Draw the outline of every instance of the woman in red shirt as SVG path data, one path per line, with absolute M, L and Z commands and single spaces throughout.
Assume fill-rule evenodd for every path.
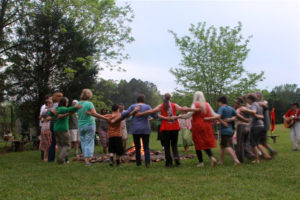
M 141 113 L 136 114 L 136 117 L 153 114 L 159 112 L 162 114 L 157 116 L 161 119 L 161 125 L 160 130 L 162 133 L 162 137 L 165 151 L 166 167 L 171 167 L 173 164 L 173 160 L 171 154 L 170 148 L 172 147 L 173 157 L 177 166 L 180 165 L 180 159 L 179 157 L 177 145 L 178 141 L 178 133 L 180 129 L 180 127 L 178 121 L 179 116 L 176 115 L 176 111 L 185 112 L 196 111 L 200 110 L 196 108 L 192 108 L 182 107 L 170 101 L 171 97 L 170 93 L 166 93 L 163 100 L 163 104 L 158 105 L 157 107 L 151 110 Z

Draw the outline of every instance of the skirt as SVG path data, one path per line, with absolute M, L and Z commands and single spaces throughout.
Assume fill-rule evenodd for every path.
M 181 129 L 179 132 L 178 142 L 178 146 L 184 146 L 182 147 L 189 146 L 193 146 L 192 134 L 191 133 L 188 129 Z
M 43 151 L 48 151 L 49 147 L 51 146 L 52 140 L 50 128 L 50 122 L 44 122 L 42 123 L 41 132 L 41 137 L 39 149 Z

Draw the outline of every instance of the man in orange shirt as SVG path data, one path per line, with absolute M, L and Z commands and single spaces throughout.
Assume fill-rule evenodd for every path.
M 290 126 L 290 133 L 291 139 L 293 146 L 293 150 L 296 151 L 297 151 L 300 146 L 300 109 L 298 109 L 299 104 L 297 103 L 292 103 L 291 106 L 291 110 L 290 108 L 284 116 L 283 115 L 284 120 L 295 120 L 294 126 L 293 124 L 291 128 Z M 298 146 L 297 144 L 298 141 Z

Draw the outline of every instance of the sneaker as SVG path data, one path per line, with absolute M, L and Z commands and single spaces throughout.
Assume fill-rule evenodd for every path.
M 181 164 L 179 159 L 175 159 L 176 166 L 179 166 Z
M 294 148 L 293 151 L 298 151 L 298 149 L 296 148 Z
M 120 160 L 117 160 L 116 162 L 117 166 L 120 166 Z

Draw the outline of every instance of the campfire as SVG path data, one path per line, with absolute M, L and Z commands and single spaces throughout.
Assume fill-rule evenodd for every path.
M 125 152 L 123 156 L 121 156 L 121 161 L 122 163 L 135 162 L 136 160 L 135 156 L 136 154 L 136 149 L 134 145 L 134 143 L 132 143 L 132 146 L 128 148 Z M 160 151 L 156 151 L 151 149 L 149 149 L 150 153 L 150 158 L 152 162 L 157 162 L 164 161 L 165 159 L 164 153 Z M 95 155 L 91 160 L 92 163 L 97 163 L 95 162 L 104 163 L 108 163 L 109 161 L 109 155 L 107 154 L 97 154 L 99 155 Z M 182 160 L 195 158 L 195 155 L 191 154 L 182 154 L 184 155 L 180 155 L 180 159 Z M 142 141 L 141 142 L 141 155 L 143 161 L 144 159 L 144 149 Z M 78 161 L 84 161 L 84 160 L 83 156 L 81 156 L 73 159 L 73 160 Z
M 132 141 L 132 146 L 126 150 L 125 155 L 132 156 L 130 157 L 135 156 L 136 153 L 136 149 L 134 144 Z M 150 154 L 151 155 L 159 155 L 161 152 L 150 149 L 149 148 Z M 142 139 L 140 140 L 141 148 L 141 156 L 143 156 L 145 154 L 144 149 L 143 142 L 142 144 Z

